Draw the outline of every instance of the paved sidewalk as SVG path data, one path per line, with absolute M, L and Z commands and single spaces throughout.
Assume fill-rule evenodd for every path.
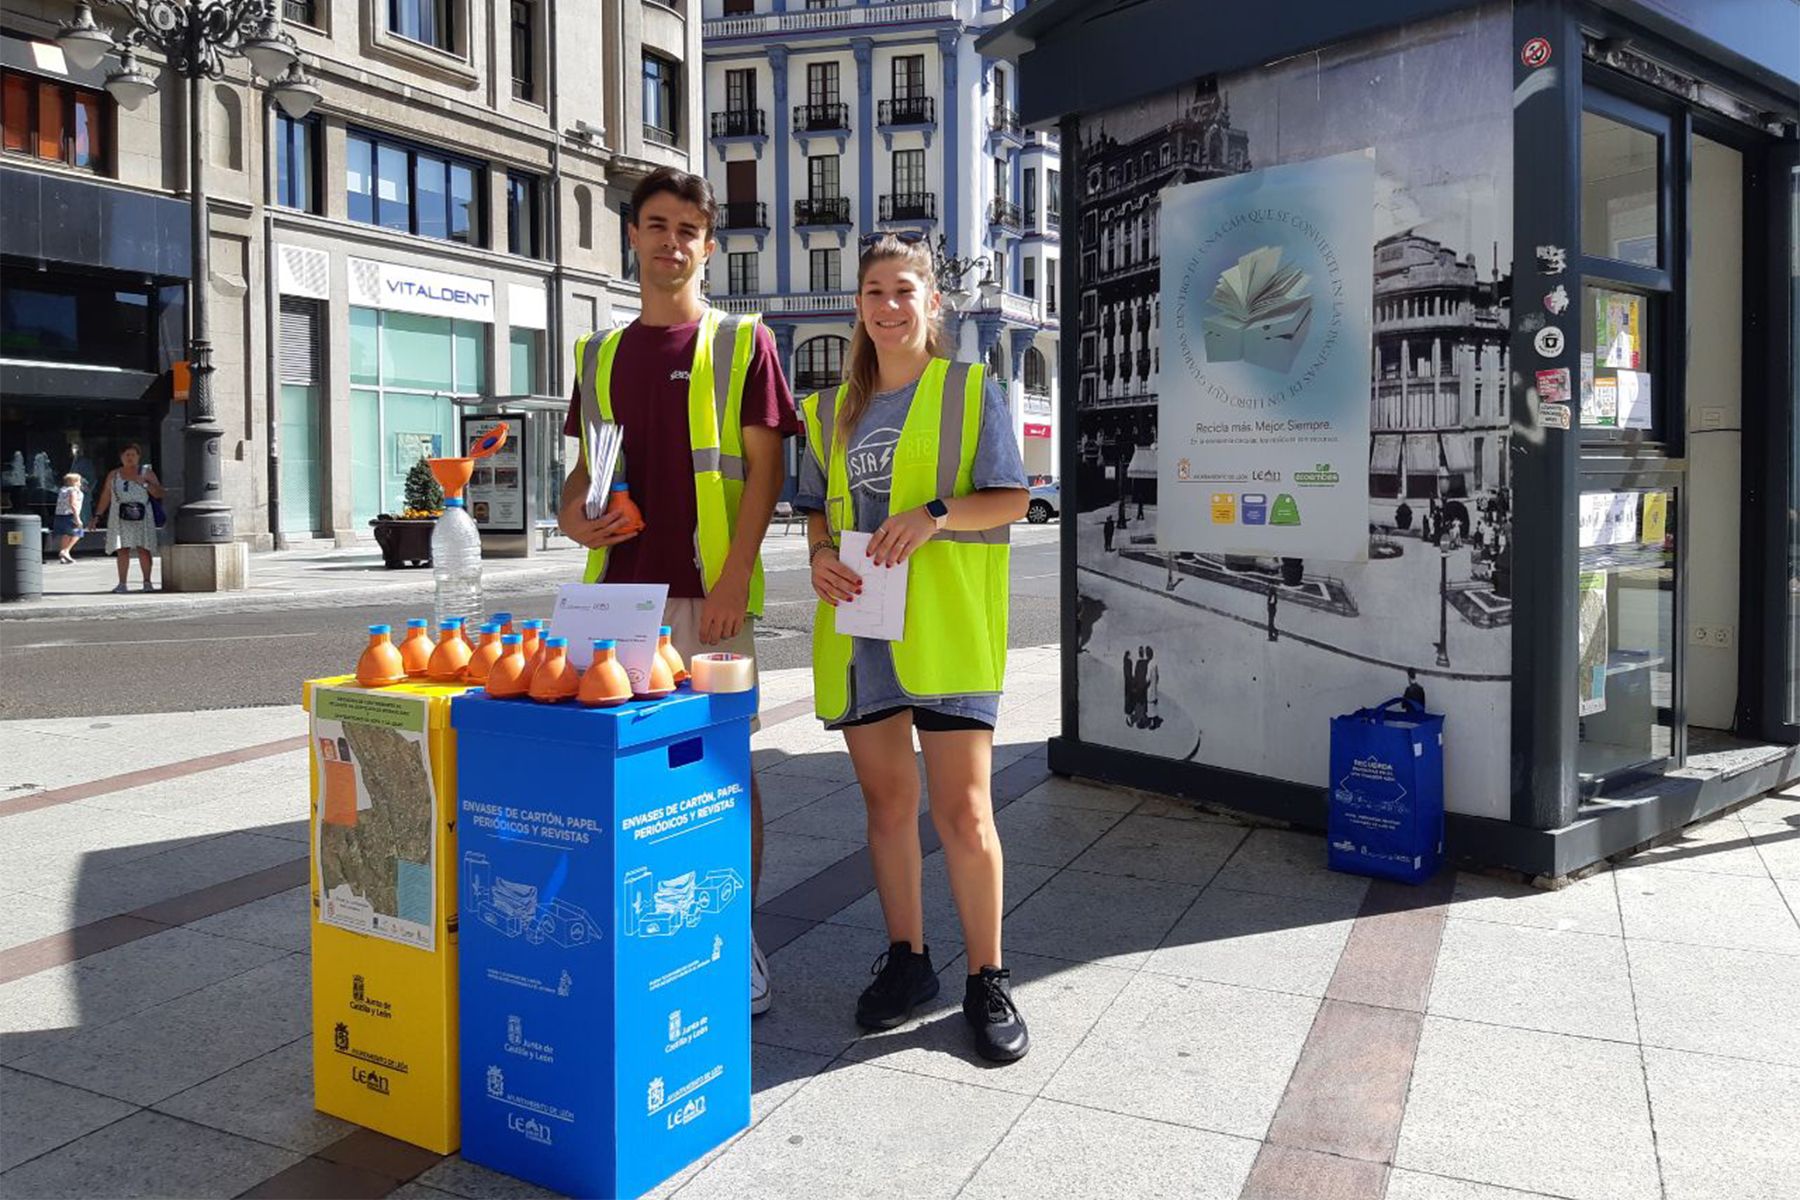
M 371 542 L 343 549 L 320 543 L 296 549 L 251 554 L 248 589 L 239 593 L 177 593 L 161 591 L 163 558 L 153 560 L 152 580 L 158 590 L 143 594 L 138 564 L 132 563 L 129 595 L 115 595 L 116 560 L 88 555 L 67 566 L 49 558 L 44 567 L 44 596 L 38 600 L 0 603 L 0 622 L 61 618 L 120 619 L 150 615 L 169 616 L 198 611 L 227 613 L 263 609 L 314 607 L 326 602 L 350 605 L 387 603 L 406 597 L 429 597 L 433 584 L 429 568 L 386 570 L 379 549 Z M 516 594 L 578 580 L 587 552 L 559 535 L 552 537 L 549 549 L 527 558 L 487 558 L 483 562 L 484 590 L 494 595 Z M 772 526 L 764 541 L 763 557 L 768 570 L 795 568 L 806 563 L 806 539 L 803 525 Z M 1058 526 L 1020 524 L 1012 532 L 1015 547 L 1053 541 L 1059 536 Z
M 1027 1060 L 998 1070 L 972 1062 L 959 1013 L 961 944 L 938 852 L 927 858 L 928 934 L 947 986 L 932 1010 L 892 1033 L 859 1037 L 850 1010 L 884 939 L 868 873 L 860 796 L 841 743 L 810 718 L 806 670 L 768 672 L 756 752 L 769 823 L 758 930 L 771 961 L 775 1008 L 754 1024 L 754 1128 L 659 1191 L 664 1196 L 1272 1197 L 1431 1200 L 1789 1198 L 1800 1194 L 1800 1024 L 1800 791 L 1765 799 L 1558 892 L 1463 873 L 1414 890 L 1324 872 L 1322 840 L 1167 800 L 1050 777 L 1042 750 L 1060 711 L 1056 647 L 1013 651 L 996 757 L 997 822 L 1007 855 L 1007 953 L 1035 1042 Z M 546 1192 L 321 1117 L 309 1105 L 305 716 L 294 708 L 0 723 L 0 1196 L 274 1196 L 531 1197 Z

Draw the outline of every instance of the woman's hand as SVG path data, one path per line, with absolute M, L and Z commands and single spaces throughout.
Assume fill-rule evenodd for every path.
M 880 566 L 889 567 L 905 562 L 916 549 L 934 536 L 937 530 L 936 522 L 922 506 L 890 516 L 878 529 L 871 539 L 868 550 L 870 560 Z
M 155 499 L 163 499 L 164 490 L 152 468 L 142 468 L 139 473 L 138 480 Z
M 811 580 L 813 588 L 820 599 L 833 606 L 853 600 L 861 591 L 861 578 L 840 562 L 836 548 L 828 545 L 818 549 L 811 558 Z

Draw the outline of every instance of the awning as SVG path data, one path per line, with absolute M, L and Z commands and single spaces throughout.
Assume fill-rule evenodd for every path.
M 1157 479 L 1156 448 L 1153 444 L 1136 448 L 1125 472 L 1128 478 Z
M 1470 437 L 1469 433 L 1448 433 L 1441 436 L 1445 463 L 1452 473 L 1468 473 L 1474 470 Z
M 1405 452 L 1406 470 L 1408 474 L 1421 474 L 1436 475 L 1440 465 L 1438 436 L 1434 434 L 1410 434 L 1405 436 Z
M 1402 448 L 1402 438 L 1398 435 L 1375 435 L 1373 442 L 1370 464 L 1371 474 L 1382 475 L 1398 474 Z

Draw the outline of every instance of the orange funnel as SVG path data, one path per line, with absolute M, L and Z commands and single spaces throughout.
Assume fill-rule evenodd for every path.
M 427 460 L 434 477 L 448 498 L 460 497 L 472 476 L 474 459 L 467 457 L 433 458 Z

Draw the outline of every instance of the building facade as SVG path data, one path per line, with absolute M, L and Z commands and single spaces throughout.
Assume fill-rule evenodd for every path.
M 399 511 L 404 475 L 420 455 L 448 452 L 459 436 L 458 404 L 566 396 L 574 340 L 635 315 L 637 299 L 623 226 L 633 185 L 656 166 L 696 167 L 702 144 L 699 25 L 676 4 L 623 0 L 556 6 L 545 0 L 286 0 L 281 14 L 324 98 L 304 121 L 288 120 L 240 60 L 204 93 L 215 391 L 224 433 L 224 486 L 240 538 L 265 546 L 276 539 L 365 537 L 376 514 Z M 83 463 L 102 476 L 123 438 L 142 441 L 179 502 L 182 408 L 171 365 L 182 356 L 186 262 L 186 87 L 158 61 L 145 62 L 161 86 L 136 112 L 122 109 L 103 89 L 112 60 L 85 74 L 65 61 L 52 40 L 74 4 L 21 0 L 4 16 L 5 154 L 0 170 L 9 202 L 30 198 L 38 222 L 4 221 L 6 391 L 0 464 L 22 459 L 25 484 L 5 488 L 8 506 L 39 506 L 34 463 L 56 476 Z M 567 450 L 549 420 L 532 425 L 534 492 L 551 504 Z M 120 222 L 126 234 L 73 240 L 55 232 L 89 209 Z M 133 333 L 129 364 L 112 361 L 127 353 L 94 334 L 122 321 Z M 95 15 L 123 34 L 121 14 L 103 7 Z
M 934 244 L 941 233 L 948 255 L 982 263 L 948 293 L 944 327 L 959 357 L 987 362 L 1006 387 L 1028 474 L 1048 480 L 1057 474 L 1060 217 L 1060 154 L 1055 138 L 1023 130 L 1016 113 L 1012 69 L 977 54 L 974 39 L 1012 14 L 1014 0 L 836 0 L 704 0 L 706 172 L 719 194 L 723 218 L 709 283 L 713 301 L 731 310 L 763 312 L 785 357 L 797 395 L 839 382 L 853 325 L 852 301 L 859 239 L 881 230 L 921 230 Z

